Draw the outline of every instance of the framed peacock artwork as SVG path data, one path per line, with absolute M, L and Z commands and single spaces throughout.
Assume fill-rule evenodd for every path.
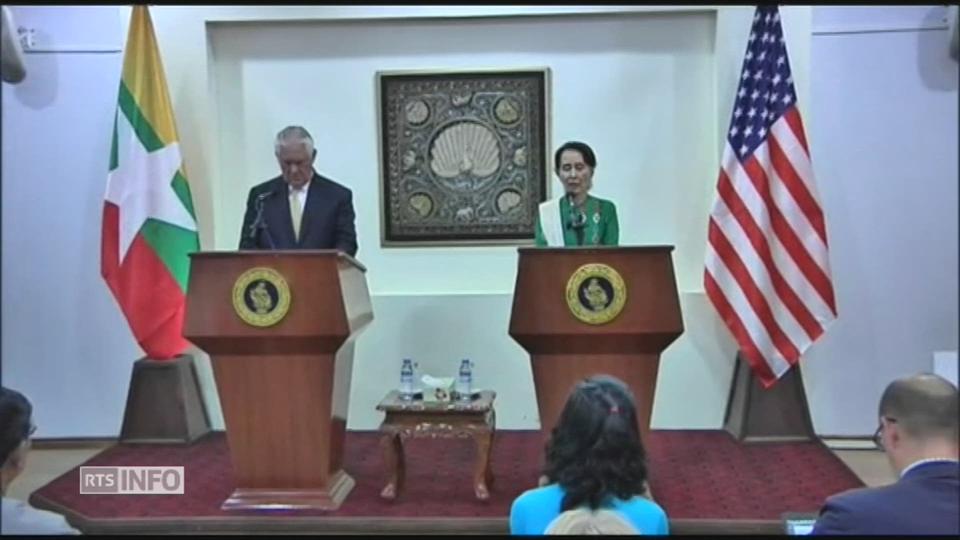
M 546 199 L 550 164 L 548 135 L 549 99 L 549 68 L 504 71 L 496 70 L 426 72 L 418 71 L 382 71 L 377 73 L 378 113 L 381 194 L 381 242 L 383 246 L 529 244 L 533 242 L 538 205 Z

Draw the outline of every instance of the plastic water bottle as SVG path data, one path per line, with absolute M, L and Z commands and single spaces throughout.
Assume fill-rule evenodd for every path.
M 463 359 L 460 365 L 456 386 L 456 390 L 461 400 L 471 400 L 472 386 L 472 362 L 468 359 Z
M 414 369 L 412 360 L 407 358 L 408 359 L 403 359 L 400 376 L 400 390 L 401 398 L 407 400 L 412 399 L 414 394 Z

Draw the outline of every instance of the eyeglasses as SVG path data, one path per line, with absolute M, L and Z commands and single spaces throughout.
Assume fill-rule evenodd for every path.
M 875 432 L 872 439 L 876 446 L 881 450 L 885 450 L 882 440 L 882 433 L 885 425 L 882 420 Z M 889 423 L 896 423 L 896 418 L 886 417 L 881 418 Z

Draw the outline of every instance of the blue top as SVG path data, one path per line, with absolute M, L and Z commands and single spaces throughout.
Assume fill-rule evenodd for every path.
M 564 493 L 563 489 L 557 484 L 550 485 L 526 491 L 513 502 L 510 513 L 510 533 L 514 535 L 543 535 L 548 525 L 559 516 Z M 628 500 L 613 498 L 605 508 L 614 510 L 634 526 L 642 534 L 668 535 L 668 520 L 665 512 L 657 503 L 641 496 L 635 496 Z

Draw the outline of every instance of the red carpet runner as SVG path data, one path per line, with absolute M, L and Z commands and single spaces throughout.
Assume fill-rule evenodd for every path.
M 723 431 L 654 431 L 647 442 L 653 493 L 671 519 L 778 520 L 783 512 L 816 512 L 827 495 L 863 485 L 853 472 L 820 443 L 741 445 Z M 384 470 L 377 435 L 373 432 L 347 432 L 345 470 L 356 479 L 356 485 L 338 512 L 287 512 L 296 516 L 459 517 L 506 517 L 513 498 L 536 483 L 543 454 L 537 431 L 504 431 L 497 433 L 492 460 L 495 480 L 489 502 L 475 501 L 470 483 L 475 451 L 471 440 L 414 440 L 407 445 L 407 483 L 399 499 L 392 504 L 377 497 L 384 483 Z M 223 512 L 218 507 L 234 488 L 226 438 L 220 431 L 188 446 L 114 446 L 87 461 L 84 466 L 183 465 L 185 469 L 185 495 L 177 496 L 79 495 L 79 470 L 75 468 L 35 492 L 30 501 L 43 508 L 45 500 L 80 513 L 89 519 L 209 516 L 276 515 L 284 512 Z

